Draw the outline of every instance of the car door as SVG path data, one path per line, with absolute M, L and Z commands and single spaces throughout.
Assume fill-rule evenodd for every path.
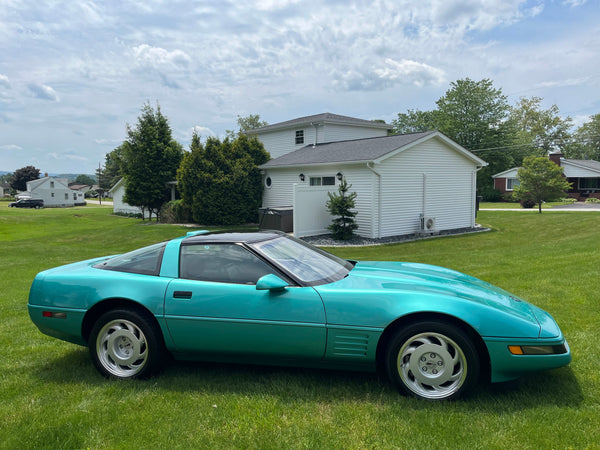
M 256 290 L 256 282 L 261 276 L 272 273 L 283 276 L 240 244 L 209 244 L 182 245 L 180 252 L 180 276 L 169 284 L 165 299 L 165 317 L 171 337 L 178 352 L 210 354 L 223 356 L 239 354 L 288 358 L 322 358 L 325 351 L 326 335 L 324 306 L 318 293 L 312 287 L 292 287 L 276 290 Z

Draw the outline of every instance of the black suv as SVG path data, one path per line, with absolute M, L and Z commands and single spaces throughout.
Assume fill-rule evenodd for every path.
M 9 203 L 8 207 L 27 208 L 34 208 L 38 209 L 44 207 L 44 201 L 40 199 L 22 199 L 15 202 Z

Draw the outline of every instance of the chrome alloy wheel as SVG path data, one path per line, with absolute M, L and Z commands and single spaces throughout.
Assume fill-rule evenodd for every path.
M 148 346 L 146 338 L 141 329 L 134 323 L 130 321 L 117 319 L 109 322 L 104 325 L 98 334 L 96 341 L 96 352 L 99 362 L 108 372 L 117 377 L 122 378 L 132 377 L 142 371 L 148 359 Z
M 467 360 L 461 348 L 453 340 L 442 334 L 430 332 L 418 334 L 406 340 L 398 353 L 397 362 L 398 373 L 405 386 L 419 396 L 428 399 L 440 399 L 449 397 L 461 388 L 467 376 Z

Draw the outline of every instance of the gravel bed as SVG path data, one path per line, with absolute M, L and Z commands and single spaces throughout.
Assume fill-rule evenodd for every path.
M 356 236 L 349 240 L 345 241 L 337 240 L 333 239 L 331 234 L 315 236 L 309 236 L 301 238 L 304 241 L 313 245 L 321 247 L 348 247 L 371 246 L 382 245 L 402 242 L 406 242 L 443 236 L 456 235 L 488 231 L 490 229 L 479 226 L 472 228 L 465 228 L 442 231 L 434 233 L 417 233 L 405 235 L 392 236 L 378 239 L 367 238 Z

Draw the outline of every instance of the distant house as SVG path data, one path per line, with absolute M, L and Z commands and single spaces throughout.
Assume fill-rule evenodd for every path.
M 7 183 L 0 183 L 0 197 L 9 197 L 11 192 L 11 186 Z
M 109 190 L 109 192 L 113 199 L 113 213 L 123 214 L 142 215 L 142 209 L 139 207 L 130 205 L 123 200 L 125 193 L 125 182 L 123 177 Z M 150 217 L 148 211 L 145 211 L 144 216 L 146 218 Z
M 71 184 L 70 183 L 69 188 L 74 191 L 80 192 L 85 195 L 85 194 L 94 189 L 93 186 L 81 184 Z
M 592 160 L 584 160 L 566 159 L 562 153 L 558 152 L 549 154 L 549 159 L 558 165 L 563 168 L 563 174 L 572 185 L 571 189 L 567 192 L 568 197 L 577 199 L 593 197 L 600 198 L 600 162 Z M 512 192 L 514 188 L 519 185 L 517 173 L 519 168 L 515 167 L 500 173 L 493 175 L 494 183 L 494 187 L 502 193 Z
M 81 205 L 85 205 L 85 201 L 83 193 L 72 191 L 68 186 L 68 181 L 65 179 L 50 176 L 26 182 L 27 190 L 16 195 L 16 199 L 25 198 L 40 199 L 44 201 L 45 207 L 71 207 Z
M 444 135 L 436 131 L 403 135 L 387 136 L 388 124 L 325 114 L 302 118 L 253 130 L 271 155 L 280 155 L 261 166 L 264 182 L 263 207 L 275 210 L 293 207 L 293 231 L 296 236 L 325 234 L 332 219 L 326 208 L 327 193 L 336 191 L 342 178 L 352 185 L 351 191 L 358 193 L 356 201 L 358 235 L 374 238 L 423 232 L 432 232 L 475 227 L 476 172 L 486 163 Z M 302 145 L 296 143 L 297 131 L 304 131 L 305 140 Z
M 125 179 L 121 178 L 108 192 L 108 196 L 113 198 L 113 213 L 125 214 L 142 215 L 142 209 L 139 207 L 130 205 L 123 200 L 125 195 Z M 166 183 L 165 189 L 169 189 L 171 196 L 171 200 L 175 200 L 176 194 L 175 195 L 176 189 L 177 181 L 171 181 Z M 144 210 L 144 218 L 149 218 L 149 212 Z

